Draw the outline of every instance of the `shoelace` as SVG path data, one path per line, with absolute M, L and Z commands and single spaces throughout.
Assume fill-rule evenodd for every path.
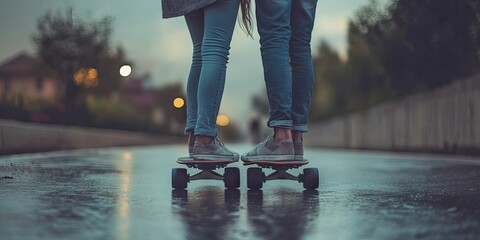
M 219 144 L 221 146 L 228 152 L 234 155 L 235 155 L 235 152 L 232 151 L 225 147 L 224 143 L 219 139 L 216 137 L 215 138 L 215 142 Z
M 217 137 L 214 138 L 216 139 L 214 139 L 216 143 L 218 143 L 220 146 L 225 147 L 224 143 Z

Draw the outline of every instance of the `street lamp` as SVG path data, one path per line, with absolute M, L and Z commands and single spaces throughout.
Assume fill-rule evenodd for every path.
M 127 77 L 131 74 L 132 70 L 131 66 L 127 64 L 126 64 L 122 66 L 121 66 L 119 70 L 120 75 L 123 77 Z

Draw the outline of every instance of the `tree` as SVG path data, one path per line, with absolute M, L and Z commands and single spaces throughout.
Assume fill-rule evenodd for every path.
M 339 55 L 326 41 L 322 40 L 319 48 L 318 55 L 313 58 L 315 78 L 314 87 L 314 93 L 312 101 L 312 113 L 311 115 L 313 119 L 320 119 L 331 115 L 337 113 L 338 110 L 343 111 L 346 106 L 346 96 L 348 88 L 345 88 L 346 81 L 345 68 L 344 62 L 340 59 Z
M 349 25 L 348 36 L 348 60 L 346 63 L 346 71 L 348 84 L 346 87 L 350 90 L 347 96 L 347 110 L 349 111 L 361 109 L 377 103 L 389 97 L 389 79 L 380 56 L 382 51 L 382 42 L 370 43 L 378 39 L 374 38 L 371 40 L 366 38 L 365 35 L 375 32 L 383 32 L 376 26 L 371 29 L 365 29 L 363 25 L 351 22 Z M 374 6 L 367 6 L 364 12 L 360 11 L 359 16 L 367 16 L 372 17 L 377 16 L 374 21 L 381 20 L 381 15 Z M 369 20 L 360 18 L 360 22 L 366 22 Z
M 397 95 L 404 95 L 414 91 L 431 89 L 449 83 L 455 79 L 471 75 L 480 72 L 480 3 L 475 0 L 461 0 L 457 1 L 437 0 L 412 1 L 408 0 L 394 0 L 386 11 L 379 8 L 376 1 L 372 1 L 358 12 L 357 17 L 351 23 L 353 27 L 361 30 L 357 36 L 363 39 L 372 51 L 371 56 L 380 62 L 386 73 L 386 81 Z
M 105 93 L 110 91 L 118 85 L 118 69 L 124 58 L 123 50 L 118 49 L 114 52 L 110 48 L 111 23 L 112 19 L 107 16 L 97 21 L 86 21 L 80 18 L 73 17 L 73 10 L 69 8 L 64 16 L 59 12 L 54 13 L 49 11 L 44 16 L 39 19 L 36 32 L 33 38 L 37 49 L 37 53 L 44 64 L 54 70 L 58 75 L 64 85 L 64 101 L 68 114 L 73 114 L 72 118 L 77 119 L 78 115 L 73 113 L 86 114 L 85 101 L 83 94 L 86 91 L 84 86 L 75 84 L 74 79 L 74 74 L 81 69 L 87 69 L 90 80 L 96 80 L 99 87 L 97 91 L 91 91 L 98 93 Z M 94 68 L 94 72 L 89 70 Z
M 350 21 L 348 31 L 348 54 L 345 63 L 339 62 L 337 53 L 324 42 L 320 43 L 320 54 L 314 58 L 316 83 L 313 107 L 314 119 L 320 119 L 334 115 L 363 109 L 391 98 L 399 97 L 419 91 L 426 91 L 450 83 L 456 79 L 480 73 L 480 2 L 476 0 L 425 0 L 421 1 L 403 0 L 394 0 L 385 8 L 380 7 L 377 1 L 371 0 L 370 3 L 358 10 L 354 18 Z
M 173 134 L 179 134 L 173 129 L 169 129 L 170 125 L 184 126 L 186 122 L 186 104 L 179 108 L 177 108 L 173 105 L 173 101 L 177 98 L 181 98 L 185 100 L 186 98 L 184 91 L 184 89 L 181 84 L 171 84 L 162 87 L 155 90 L 156 101 L 155 101 L 158 105 L 162 107 L 163 113 L 165 117 L 165 122 L 166 132 Z
M 480 49 L 480 14 L 479 1 L 473 0 L 445 1 L 431 0 L 417 1 L 399 0 L 394 3 L 391 13 L 393 23 L 397 34 L 408 48 L 404 48 L 403 54 L 393 54 L 387 57 L 391 59 L 401 57 L 403 62 L 409 63 L 404 65 L 399 65 L 391 61 L 387 65 L 388 70 L 392 75 L 397 74 L 396 82 L 410 75 L 416 80 L 423 80 L 428 88 L 434 87 L 448 83 L 457 78 L 467 76 L 479 71 L 480 67 L 479 55 Z

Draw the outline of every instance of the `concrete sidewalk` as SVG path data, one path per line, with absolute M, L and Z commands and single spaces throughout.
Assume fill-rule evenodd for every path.
M 96 148 L 116 146 L 149 145 L 169 143 L 170 144 L 184 142 L 184 138 L 179 137 L 152 135 L 139 132 L 124 131 L 118 130 L 89 128 L 84 127 L 44 124 L 23 122 L 8 120 L 0 120 L 0 155 L 9 154 L 31 152 L 39 152 L 69 149 L 88 148 Z

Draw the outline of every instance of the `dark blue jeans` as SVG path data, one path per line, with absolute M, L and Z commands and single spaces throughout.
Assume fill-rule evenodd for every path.
M 260 36 L 261 52 L 268 98 L 270 107 L 270 117 L 268 127 L 281 127 L 303 132 L 307 131 L 307 121 L 311 103 L 313 84 L 313 67 L 310 44 L 315 15 L 317 0 L 256 0 L 256 10 L 257 26 Z
M 216 121 L 224 89 L 226 65 L 228 61 L 229 50 L 233 32 L 239 7 L 240 0 L 217 0 L 216 2 L 205 7 L 189 13 L 185 15 L 186 22 L 190 33 L 193 44 L 193 52 L 192 63 L 187 84 L 187 121 L 185 131 L 190 131 L 197 135 L 209 136 L 213 137 L 217 135 L 216 126 Z

